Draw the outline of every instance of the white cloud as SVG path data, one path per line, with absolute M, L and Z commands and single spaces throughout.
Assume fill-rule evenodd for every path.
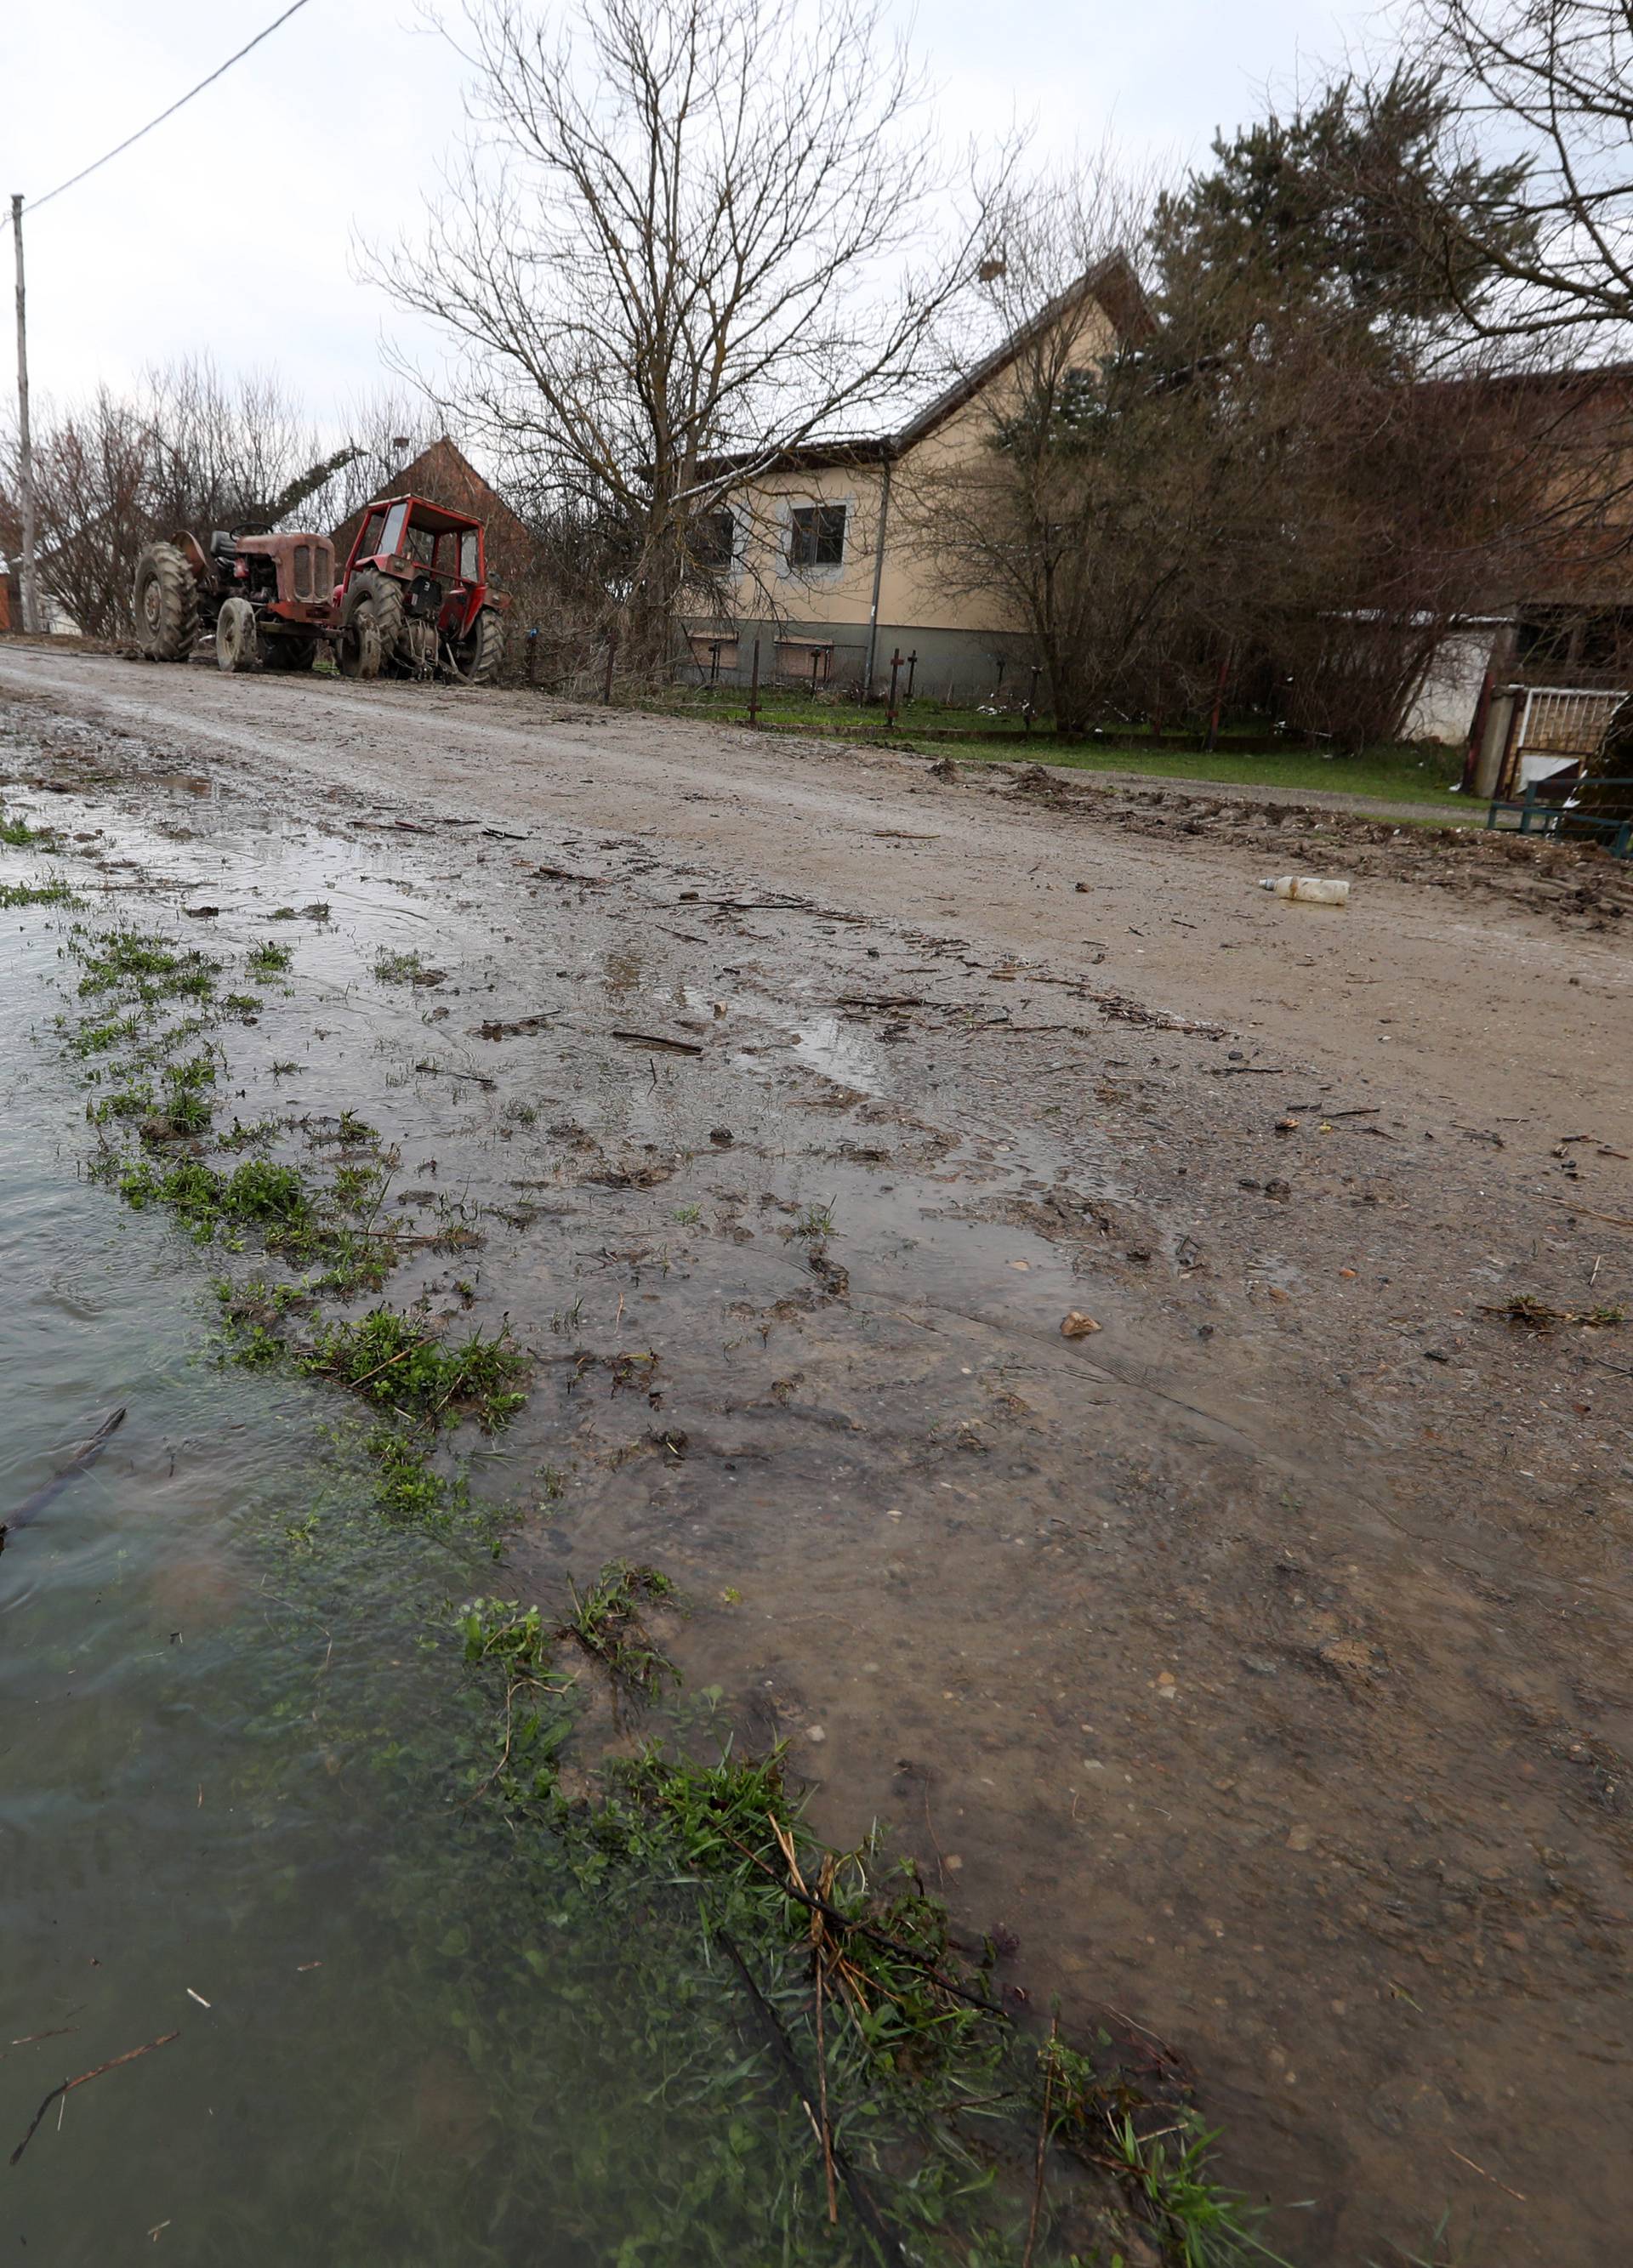
M 351 239 L 413 226 L 442 155 L 461 129 L 462 63 L 399 0 L 311 0 L 298 16 L 175 119 L 27 223 L 31 366 L 37 391 L 59 399 L 177 354 L 208 350 L 225 371 L 275 366 L 324 420 L 382 375 L 378 342 L 388 332 L 424 356 L 436 348 L 351 273 Z M 1293 0 L 1147 0 L 1143 6 L 1055 0 L 927 0 L 911 15 L 904 0 L 899 17 L 942 89 L 937 114 L 953 135 L 980 134 L 1035 113 L 1044 149 L 1113 134 L 1139 154 L 1194 154 L 1214 129 L 1252 114 L 1266 81 L 1282 82 L 1337 51 L 1348 11 Z M 138 11 L 127 0 L 58 0 L 47 7 L 0 9 L 0 85 L 5 89 L 5 189 L 39 196 L 154 114 L 278 11 L 278 0 L 225 10 L 208 0 L 175 0 Z

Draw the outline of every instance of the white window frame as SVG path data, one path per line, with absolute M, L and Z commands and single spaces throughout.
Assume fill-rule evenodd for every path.
M 841 581 L 852 564 L 852 534 L 857 511 L 857 497 L 853 490 L 839 496 L 818 493 L 787 494 L 779 501 L 780 529 L 776 570 L 780 579 L 810 587 L 826 586 Z M 795 564 L 792 554 L 795 510 L 842 509 L 846 515 L 842 555 L 838 563 L 807 566 Z

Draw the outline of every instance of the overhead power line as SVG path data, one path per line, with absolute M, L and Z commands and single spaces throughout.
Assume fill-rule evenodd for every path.
M 308 0 L 293 0 L 293 4 L 257 35 L 173 104 L 110 151 L 44 195 L 30 202 L 30 212 L 37 212 L 41 207 L 78 184 L 132 146 L 174 114 L 221 77 L 308 4 Z

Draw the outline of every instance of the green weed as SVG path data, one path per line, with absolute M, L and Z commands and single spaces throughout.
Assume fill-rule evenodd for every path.
M 164 1169 L 145 1160 L 125 1162 L 116 1176 L 120 1194 L 137 1209 L 162 1203 L 190 1226 L 197 1241 L 209 1242 L 221 1229 L 258 1229 L 270 1248 L 309 1249 L 317 1226 L 312 1200 L 298 1171 L 259 1159 L 246 1161 L 225 1176 L 200 1160 L 186 1160 Z
M 8 815 L 0 812 L 0 843 L 18 849 L 40 848 L 53 851 L 60 849 L 60 837 L 56 831 L 49 828 L 33 828 L 19 815 Z
M 678 1680 L 678 1672 L 650 1638 L 640 1619 L 642 1603 L 674 1600 L 675 1586 L 656 1568 L 619 1560 L 610 1563 L 584 1595 L 572 1589 L 573 1608 L 564 1629 L 607 1668 L 617 1682 L 645 1695 L 654 1694 L 666 1679 Z
M 13 885 L 0 884 L 0 909 L 13 909 L 29 906 L 78 903 L 78 895 L 65 880 L 57 875 L 39 885 L 17 884 Z
M 380 1407 L 388 1407 L 434 1428 L 450 1418 L 469 1416 L 489 1432 L 507 1421 L 526 1400 L 513 1383 L 526 1369 L 526 1359 L 503 1332 L 486 1339 L 479 1332 L 451 1347 L 410 1316 L 382 1306 L 356 1322 L 336 1322 L 297 1351 L 298 1365 L 308 1373 L 331 1377 Z
M 377 953 L 373 964 L 373 973 L 380 981 L 388 983 L 410 983 L 425 971 L 422 955 L 415 950 L 394 952 L 382 948 Z
M 262 979 L 277 976 L 288 968 L 292 960 L 292 948 L 280 943 L 269 940 L 261 943 L 250 950 L 246 958 L 246 968 L 252 977 Z
M 175 949 L 166 939 L 129 929 L 116 929 L 103 933 L 81 950 L 85 971 L 78 987 L 81 997 L 91 998 L 111 990 L 133 991 L 139 1001 L 151 1005 L 166 998 L 191 998 L 204 1001 L 211 998 L 219 965 L 196 948 Z

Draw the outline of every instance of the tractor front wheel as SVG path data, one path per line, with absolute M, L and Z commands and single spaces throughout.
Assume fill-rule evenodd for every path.
M 343 601 L 339 664 L 343 674 L 354 678 L 373 678 L 391 668 L 403 636 L 404 616 L 402 591 L 394 580 L 366 568 L 354 577 Z
M 502 664 L 504 647 L 503 619 L 497 609 L 486 607 L 481 609 L 470 629 L 462 638 L 447 640 L 445 648 L 454 681 L 467 686 L 479 686 L 494 681 Z
M 262 657 L 260 637 L 254 608 L 247 599 L 234 595 L 223 601 L 218 615 L 215 637 L 217 664 L 223 672 L 243 673 L 259 667 Z
M 137 637 L 143 652 L 155 661 L 186 662 L 197 641 L 200 624 L 198 585 L 188 559 L 178 547 L 166 541 L 150 543 L 139 556 L 133 585 L 132 602 Z

